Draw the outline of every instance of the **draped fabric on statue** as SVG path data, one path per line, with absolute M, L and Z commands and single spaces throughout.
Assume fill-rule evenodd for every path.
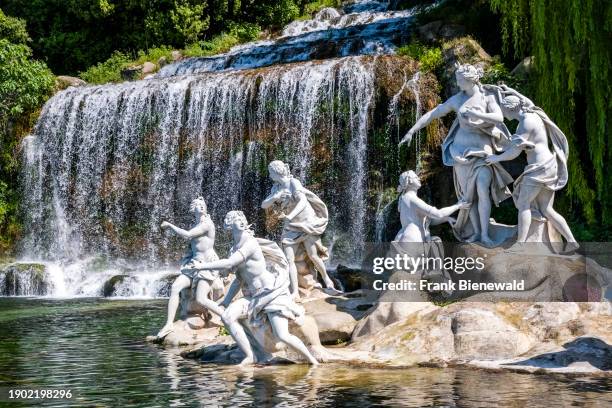
M 489 167 L 492 172 L 492 180 L 490 188 L 490 194 L 493 202 L 497 205 L 512 195 L 507 186 L 514 180 L 499 162 L 489 166 L 485 161 L 484 155 L 479 152 L 474 152 L 479 155 L 466 154 L 467 163 L 456 163 L 451 153 L 450 149 L 460 125 L 457 117 L 442 145 L 442 153 L 444 165 L 453 167 L 453 175 L 456 194 L 459 199 L 477 205 L 476 181 L 480 170 L 484 167 Z M 504 124 L 500 124 L 478 128 L 490 136 L 492 149 L 500 152 L 510 139 L 510 133 Z M 464 241 L 474 233 L 475 229 L 469 217 L 470 209 L 462 209 L 457 216 L 457 220 L 453 226 L 453 232 L 458 240 Z M 513 229 L 491 221 L 489 235 L 495 244 L 499 245 L 514 233 Z
M 568 178 L 567 160 L 569 151 L 567 140 L 564 134 L 548 117 L 541 108 L 535 107 L 528 111 L 538 115 L 545 125 L 546 131 L 553 148 L 553 157 L 545 163 L 536 163 L 528 165 L 525 170 L 515 181 L 513 195 L 515 202 L 518 198 L 521 185 L 540 185 L 550 190 L 555 191 L 559 190 L 567 184 Z M 525 149 L 530 149 L 533 145 L 529 140 L 524 139 L 519 136 L 515 136 L 512 141 L 518 148 Z
M 286 220 L 284 226 L 281 240 L 283 244 L 290 245 L 294 245 L 300 243 L 310 236 L 319 237 L 316 243 L 319 256 L 324 261 L 329 258 L 329 254 L 328 250 L 321 242 L 320 237 L 325 231 L 328 224 L 328 209 L 324 202 L 314 193 L 301 185 L 298 181 L 294 179 L 295 181 L 291 183 L 291 189 L 293 190 L 297 184 L 297 191 L 290 191 L 294 195 L 298 193 L 303 193 L 316 216 L 304 218 L 298 216 L 295 220 Z
M 526 110 L 538 115 L 545 125 L 547 136 L 551 143 L 553 148 L 553 154 L 551 158 L 545 162 L 529 164 L 524 171 L 515 181 L 513 187 L 513 200 L 518 205 L 521 189 L 521 187 L 526 185 L 539 186 L 553 191 L 557 191 L 561 189 L 567 184 L 568 178 L 568 173 L 567 162 L 569 151 L 567 139 L 563 132 L 555 125 L 541 108 L 537 107 L 533 107 Z M 520 149 L 524 150 L 533 148 L 534 144 L 529 140 L 519 136 L 515 135 L 512 140 L 513 144 Z M 542 221 L 546 221 L 541 209 L 538 207 L 538 203 L 534 200 L 531 205 L 532 218 Z M 548 223 L 548 228 L 549 237 L 553 242 L 558 234 L 554 227 L 551 223 Z
M 261 238 L 256 238 L 266 261 L 266 269 L 275 275 L 275 279 L 272 286 L 261 289 L 250 298 L 247 314 L 250 322 L 256 326 L 260 326 L 265 323 L 268 313 L 277 313 L 300 324 L 305 313 L 304 308 L 295 303 L 290 294 L 289 288 L 290 284 L 288 268 L 288 262 L 282 250 L 275 242 Z

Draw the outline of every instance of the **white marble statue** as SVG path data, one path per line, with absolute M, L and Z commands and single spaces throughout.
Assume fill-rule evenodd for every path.
M 211 270 L 198 273 L 194 268 L 195 261 L 213 261 L 219 259 L 214 249 L 215 227 L 207 211 L 206 203 L 201 196 L 192 201 L 190 208 L 195 217 L 195 222 L 191 229 L 185 230 L 165 221 L 161 225 L 162 229 L 169 228 L 182 238 L 190 241 L 190 245 L 181 262 L 180 274 L 172 284 L 167 313 L 167 322 L 157 335 L 158 339 L 168 335 L 173 329 L 173 324 L 179 304 L 179 295 L 182 290 L 191 287 L 195 287 L 195 297 L 196 301 L 214 313 L 220 315 L 223 311 L 210 297 L 213 285 L 221 284 L 217 271 Z
M 567 160 L 569 151 L 567 140 L 564 134 L 548 117 L 545 112 L 526 97 L 513 89 L 503 86 L 494 88 L 498 90 L 500 103 L 503 114 L 506 118 L 518 121 L 518 127 L 512 138 L 510 147 L 500 155 L 489 155 L 485 162 L 492 165 L 518 157 L 522 151 L 526 153 L 527 165 L 524 172 L 514 181 L 513 198 L 518 211 L 518 232 L 517 243 L 523 243 L 527 240 L 533 212 L 546 218 L 548 224 L 562 235 L 568 243 L 568 251 L 577 247 L 576 241 L 565 219 L 553 209 L 555 191 L 559 190 L 565 186 L 568 180 Z M 549 142 L 552 146 L 553 150 L 549 148 Z
M 502 149 L 503 145 L 508 143 L 510 134 L 503 123 L 503 116 L 494 94 L 486 91 L 479 81 L 483 73 L 481 69 L 471 65 L 459 65 L 456 71 L 456 80 L 460 91 L 449 99 L 421 117 L 408 132 L 399 144 L 410 142 L 415 132 L 427 126 L 431 122 L 452 112 L 456 112 L 457 116 L 442 146 L 444 165 L 453 167 L 454 181 L 456 193 L 460 200 L 471 203 L 471 207 L 461 210 L 453 227 L 456 237 L 463 242 L 479 242 L 488 247 L 498 245 L 510 236 L 511 232 L 491 222 L 490 216 L 492 200 L 496 205 L 510 196 L 510 192 L 507 186 L 512 183 L 513 179 L 498 162 L 489 166 L 485 161 L 486 157 Z
M 327 288 L 334 289 L 334 284 L 327 273 L 324 260 L 328 258 L 328 251 L 321 241 L 321 237 L 324 232 L 328 222 L 328 214 L 327 207 L 318 196 L 303 186 L 300 181 L 292 176 L 288 165 L 278 160 L 274 160 L 268 166 L 270 177 L 274 183 L 270 194 L 261 204 L 263 209 L 281 208 L 279 218 L 283 220 L 282 246 L 289 263 L 289 272 L 291 284 L 291 292 L 294 297 L 299 298 L 298 285 L 298 274 L 295 262 L 295 255 L 301 245 L 316 270 L 312 272 L 316 280 L 316 272 L 321 274 Z
M 399 182 L 398 190 L 401 194 L 398 200 L 398 206 L 402 228 L 395 237 L 394 242 L 430 242 L 432 239 L 429 229 L 429 225 L 435 225 L 444 222 L 454 223 L 456 220 L 451 217 L 452 214 L 461 209 L 465 209 L 469 208 L 470 204 L 461 200 L 457 204 L 439 209 L 428 204 L 418 197 L 417 193 L 421 185 L 420 179 L 414 171 L 410 170 L 401 174 Z
M 224 220 L 226 228 L 230 229 L 234 238 L 230 258 L 208 262 L 195 262 L 197 269 L 207 271 L 230 271 L 235 270 L 236 276 L 220 305 L 225 308 L 222 319 L 227 329 L 245 355 L 242 365 L 254 364 L 255 360 L 255 353 L 249 341 L 243 325 L 258 326 L 270 324 L 273 333 L 276 338 L 304 356 L 314 366 L 319 363 L 300 339 L 289 332 L 289 320 L 295 320 L 298 325 L 302 324 L 304 317 L 304 309 L 293 300 L 289 289 L 288 262 L 282 250 L 272 241 L 254 237 L 246 218 L 241 211 L 229 211 Z M 244 297 L 230 303 L 241 288 Z

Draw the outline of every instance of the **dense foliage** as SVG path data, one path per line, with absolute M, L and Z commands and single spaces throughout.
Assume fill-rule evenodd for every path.
M 54 72 L 64 74 L 75 74 L 109 58 L 116 51 L 135 56 L 138 50 L 146 50 L 164 45 L 176 48 L 183 48 L 203 40 L 209 40 L 220 34 L 240 31 L 234 27 L 265 27 L 278 28 L 305 13 L 326 5 L 335 4 L 337 0 L 321 0 L 314 2 L 306 0 L 4 0 L 3 7 L 7 14 L 25 19 L 33 36 L 32 47 L 36 57 L 44 58 Z
M 568 192 L 573 202 L 579 204 L 584 218 L 591 225 L 608 230 L 612 224 L 612 187 L 610 181 L 612 150 L 610 146 L 610 115 L 612 111 L 612 68 L 612 2 L 595 0 L 490 0 L 493 10 L 502 13 L 502 37 L 507 51 L 513 47 L 515 57 L 533 56 L 535 71 L 533 78 L 534 99 L 567 134 L 571 151 L 569 162 L 570 174 Z
M 19 233 L 18 211 L 18 193 L 16 189 L 16 181 L 18 170 L 18 150 L 20 138 L 32 123 L 32 113 L 38 110 L 42 104 L 51 93 L 54 83 L 54 77 L 45 64 L 31 59 L 31 51 L 27 44 L 30 40 L 25 27 L 25 23 L 21 20 L 6 16 L 0 9 L 0 173 L 0 254 L 5 254 L 10 248 L 15 238 Z

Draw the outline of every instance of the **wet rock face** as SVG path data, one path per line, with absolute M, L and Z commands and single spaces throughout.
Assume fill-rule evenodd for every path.
M 44 265 L 35 263 L 13 263 L 0 268 L 0 296 L 42 296 L 47 294 L 50 286 L 46 278 L 46 271 Z

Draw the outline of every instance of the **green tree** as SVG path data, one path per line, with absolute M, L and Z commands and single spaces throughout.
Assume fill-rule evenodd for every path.
M 24 20 L 8 16 L 0 9 L 0 39 L 5 39 L 12 43 L 17 44 L 26 44 L 31 41 L 26 29 L 26 24 Z
M 33 121 L 33 115 L 50 95 L 54 85 L 54 76 L 44 63 L 31 59 L 32 51 L 26 44 L 29 38 L 23 21 L 6 16 L 0 9 L 0 255 L 4 255 L 11 250 L 16 238 L 19 233 L 17 180 L 18 170 L 18 147 L 22 136 L 27 132 Z
M 202 35 L 209 25 L 210 17 L 205 14 L 206 2 L 201 2 L 198 4 L 193 4 L 184 0 L 179 1 L 175 1 L 175 7 L 170 13 L 172 21 L 176 30 L 184 39 L 184 43 L 188 44 L 196 42 Z
M 502 38 L 507 52 L 512 46 L 516 57 L 534 55 L 535 74 L 532 79 L 536 101 L 566 133 L 570 146 L 568 194 L 582 211 L 584 218 L 592 225 L 612 225 L 612 184 L 610 180 L 612 153 L 610 134 L 610 119 L 612 112 L 612 47 L 612 2 L 593 0 L 490 0 L 492 9 L 502 15 Z

